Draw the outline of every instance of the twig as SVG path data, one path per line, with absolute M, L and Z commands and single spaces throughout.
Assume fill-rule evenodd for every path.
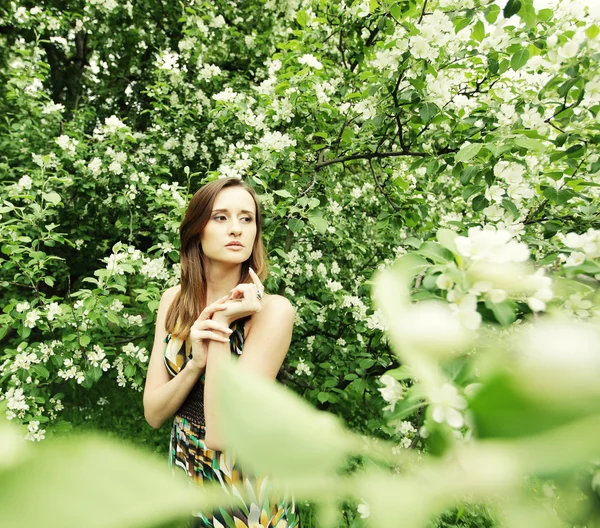
M 372 159 L 369 159 L 369 165 L 375 182 L 378 188 L 390 205 L 395 211 L 398 211 L 399 209 L 392 201 L 383 188 L 378 180 L 373 164 Z
M 420 17 L 417 23 L 419 25 L 422 21 L 424 17 L 428 0 L 424 0 L 424 4 L 422 9 Z
M 446 154 L 455 152 L 459 149 L 443 149 L 435 153 L 431 153 L 408 151 L 382 152 L 364 153 L 350 155 L 318 162 L 315 166 L 315 170 L 319 170 L 332 164 L 361 159 L 367 159 L 367 160 L 376 158 L 378 159 L 403 156 L 416 157 L 426 157 Z

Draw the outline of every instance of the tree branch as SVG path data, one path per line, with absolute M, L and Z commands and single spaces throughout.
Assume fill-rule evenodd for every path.
M 369 164 L 372 174 L 374 180 L 376 185 L 380 191 L 394 210 L 394 211 L 398 211 L 399 209 L 396 204 L 394 204 L 390 197 L 387 194 L 383 188 L 378 180 L 373 164 L 372 159 L 369 159 Z
M 327 160 L 321 161 L 315 164 L 315 170 L 318 171 L 323 168 L 332 164 L 361 159 L 380 159 L 384 158 L 405 156 L 412 157 L 425 157 L 441 155 L 455 152 L 459 149 L 443 149 L 437 152 L 431 153 L 408 151 L 382 152 L 376 152 L 355 154 Z
M 417 23 L 417 25 L 421 24 L 422 21 L 424 17 L 426 11 L 426 7 L 428 2 L 428 0 L 424 0 L 424 4 L 421 12 L 420 17 Z

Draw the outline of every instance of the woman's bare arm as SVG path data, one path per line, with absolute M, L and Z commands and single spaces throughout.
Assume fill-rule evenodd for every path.
M 164 364 L 163 355 L 166 346 L 164 342 L 168 332 L 165 327 L 166 315 L 179 287 L 169 288 L 163 295 L 159 304 L 153 348 L 149 362 L 143 398 L 144 414 L 147 421 L 153 428 L 158 428 L 168 419 L 176 413 L 203 372 L 202 368 L 195 367 L 191 362 L 176 376 L 171 378 Z
M 295 312 L 290 302 L 282 296 L 273 295 L 261 310 L 252 316 L 252 325 L 243 346 L 243 353 L 240 359 L 240 364 L 250 372 L 255 375 L 274 380 L 286 355 L 291 341 Z M 215 371 L 219 371 L 217 363 L 230 360 L 230 353 L 228 345 L 210 341 L 206 370 L 204 400 L 206 431 L 205 444 L 211 449 L 220 449 L 222 444 L 215 430 L 215 422 L 219 420 L 215 413 L 216 387 Z M 229 324 L 224 315 L 217 313 L 215 319 L 222 320 Z

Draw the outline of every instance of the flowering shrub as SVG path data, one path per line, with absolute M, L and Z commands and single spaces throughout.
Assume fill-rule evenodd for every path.
M 499 324 L 509 334 L 528 321 L 560 309 L 579 319 L 597 320 L 596 282 L 600 275 L 598 112 L 600 108 L 600 11 L 595 4 L 578 0 L 509 0 L 503 8 L 488 0 L 416 0 L 340 3 L 318 1 L 168 4 L 101 1 L 60 5 L 13 0 L 0 14 L 0 175 L 0 276 L 3 311 L 0 317 L 0 396 L 6 417 L 25 424 L 27 437 L 37 441 L 69 426 L 78 395 L 110 380 L 115 394 L 140 391 L 152 342 L 154 316 L 162 290 L 178 282 L 178 225 L 189 197 L 204 181 L 223 176 L 241 177 L 257 189 L 265 215 L 265 238 L 270 266 L 267 290 L 287 296 L 296 307 L 296 333 L 280 378 L 310 402 L 341 415 L 353 430 L 392 439 L 398 451 L 424 446 L 428 430 L 444 424 L 463 437 L 473 434 L 465 402 L 478 383 L 475 374 L 434 381 L 419 393 L 414 371 L 398 363 L 387 342 L 385 316 L 370 302 L 371 276 L 403 255 L 418 272 L 408 295 L 416 303 L 401 323 L 407 347 L 417 347 L 438 360 L 471 343 L 471 332 Z M 452 348 L 435 341 L 432 320 Z M 94 415 L 110 412 L 110 403 L 88 411 Z

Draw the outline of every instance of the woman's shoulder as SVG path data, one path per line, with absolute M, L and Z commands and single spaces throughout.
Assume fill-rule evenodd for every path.
M 280 325 L 287 322 L 288 325 L 293 325 L 293 321 L 295 317 L 295 309 L 290 301 L 286 298 L 280 295 L 274 294 L 264 294 L 261 304 L 261 310 L 248 318 L 245 323 L 245 337 L 249 334 L 254 325 L 260 326 L 273 324 Z
M 175 297 L 182 287 L 178 284 L 178 285 L 168 288 L 163 292 L 161 300 L 163 300 L 169 303 L 172 302 Z
M 295 310 L 291 302 L 286 297 L 276 294 L 265 294 L 262 303 L 263 305 L 260 313 L 264 310 L 275 311 L 279 311 L 281 310 L 289 313 L 290 311 L 295 312 Z
M 264 319 L 264 320 L 284 322 L 287 319 L 293 320 L 295 316 L 295 309 L 290 301 L 285 297 L 275 294 L 265 294 L 262 299 L 260 311 L 252 315 L 249 321 L 252 324 Z

